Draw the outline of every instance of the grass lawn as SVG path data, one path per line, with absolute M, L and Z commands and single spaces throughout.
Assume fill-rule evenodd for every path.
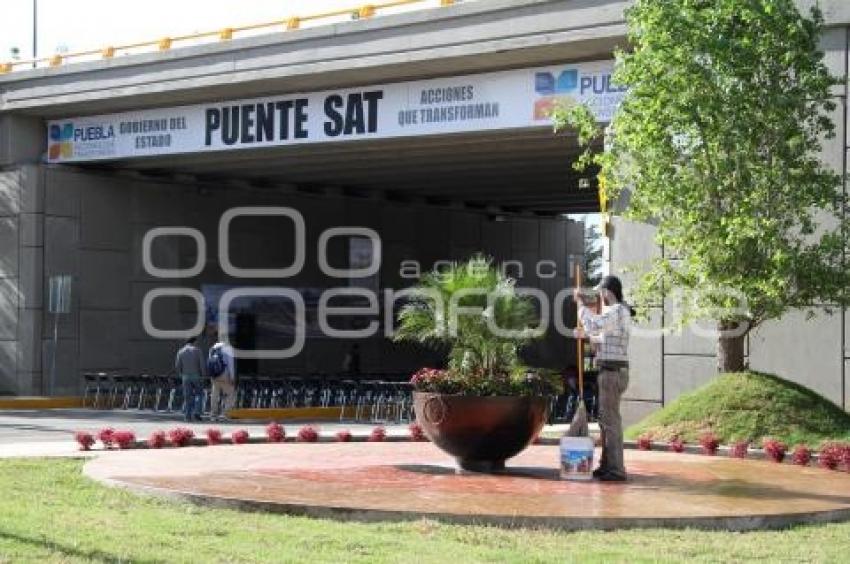
M 665 440 L 677 436 L 688 442 L 697 442 L 702 433 L 712 430 L 726 445 L 743 439 L 761 447 L 762 438 L 769 436 L 784 441 L 790 446 L 800 443 L 815 447 L 828 440 L 841 441 L 850 440 L 850 414 L 809 389 L 771 375 L 751 372 L 720 375 L 701 388 L 681 397 L 627 430 L 626 436 L 633 439 L 645 433 L 656 440 Z
M 80 475 L 83 462 L 76 460 L 0 459 L 0 562 L 440 562 L 625 562 L 738 561 L 845 562 L 850 554 L 850 524 L 802 527 L 787 531 L 738 534 L 691 531 L 642 531 L 566 533 L 449 525 L 424 520 L 406 523 L 366 524 L 210 509 L 145 497 L 100 485 Z

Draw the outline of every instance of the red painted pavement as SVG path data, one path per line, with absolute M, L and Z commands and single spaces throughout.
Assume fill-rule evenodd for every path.
M 510 461 L 506 475 L 458 474 L 451 459 L 429 443 L 290 444 L 201 447 L 178 449 L 108 452 L 88 463 L 86 473 L 98 479 L 220 499 L 234 499 L 304 508 L 334 508 L 338 510 L 391 512 L 417 515 L 515 517 L 563 519 L 660 520 L 820 514 L 824 512 L 850 512 L 850 474 L 757 461 L 656 452 L 628 451 L 626 458 L 630 479 L 625 483 L 569 482 L 557 479 L 557 446 L 533 446 Z

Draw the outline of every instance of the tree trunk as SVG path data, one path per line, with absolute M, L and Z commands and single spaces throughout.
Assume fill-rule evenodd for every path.
M 718 326 L 722 334 L 718 337 L 717 350 L 717 368 L 720 373 L 733 372 L 739 372 L 745 370 L 744 355 L 744 340 L 747 332 L 734 331 L 736 324 L 728 324 L 722 323 Z

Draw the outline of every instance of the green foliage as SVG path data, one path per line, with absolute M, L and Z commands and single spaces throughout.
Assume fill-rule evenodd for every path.
M 850 439 L 850 414 L 809 389 L 767 374 L 747 372 L 720 375 L 703 387 L 679 398 L 628 430 L 626 435 L 632 438 L 645 434 L 657 440 L 666 440 L 676 436 L 688 442 L 696 442 L 701 434 L 709 431 L 714 432 L 726 445 L 738 441 L 750 441 L 759 446 L 764 437 L 772 437 L 792 445 L 803 442 L 815 447 L 825 441 Z
M 537 317 L 531 297 L 517 293 L 514 280 L 506 277 L 492 265 L 491 260 L 479 256 L 440 271 L 426 274 L 415 289 L 416 293 L 411 301 L 403 306 L 399 314 L 399 327 L 394 338 L 398 341 L 412 341 L 428 345 L 449 347 L 449 377 L 453 382 L 443 382 L 470 393 L 489 395 L 516 392 L 523 387 L 527 368 L 521 365 L 518 354 L 519 348 L 533 339 L 542 336 L 542 330 L 534 327 Z
M 562 377 L 557 371 L 539 368 L 532 369 L 521 364 L 517 363 L 507 371 L 496 371 L 491 374 L 485 373 L 482 369 L 460 370 L 455 369 L 443 370 L 425 368 L 415 374 L 410 381 L 417 391 L 455 395 L 487 396 L 556 395 L 563 393 L 564 386 Z
M 658 226 L 657 241 L 665 246 L 665 257 L 639 267 L 644 270 L 637 292 L 638 303 L 657 303 L 662 294 L 680 293 L 681 323 L 702 319 L 717 319 L 724 328 L 739 324 L 747 331 L 796 307 L 806 308 L 813 303 L 847 304 L 850 272 L 845 263 L 850 225 L 847 200 L 840 192 L 841 179 L 817 158 L 823 140 L 835 136 L 829 113 L 835 109 L 830 88 L 838 82 L 830 76 L 818 46 L 823 17 L 816 8 L 803 17 L 792 0 L 638 0 L 627 12 L 631 51 L 618 53 L 614 81 L 630 89 L 608 128 L 604 154 L 586 152 L 577 166 L 600 166 L 600 183 L 613 201 L 625 191 L 630 198 L 626 216 Z M 585 147 L 604 135 L 586 107 L 555 111 L 555 126 L 576 128 Z
M 585 228 L 584 245 L 584 259 L 583 270 L 585 278 L 584 282 L 585 286 L 592 287 L 599 283 L 601 277 L 603 262 L 603 252 L 600 229 L 597 225 L 590 224 L 586 224 Z

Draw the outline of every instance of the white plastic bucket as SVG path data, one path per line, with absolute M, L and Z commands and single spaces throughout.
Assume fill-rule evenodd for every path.
M 594 441 L 588 437 L 569 437 L 565 436 L 560 439 L 560 474 L 562 479 L 573 480 L 588 480 L 592 479 L 592 472 L 594 452 Z

